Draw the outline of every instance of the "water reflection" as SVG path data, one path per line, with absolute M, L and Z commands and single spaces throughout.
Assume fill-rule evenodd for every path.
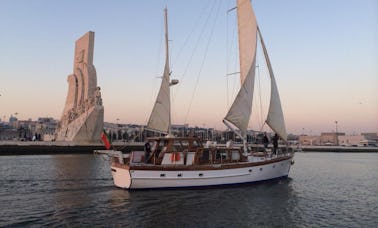
M 130 192 L 130 207 L 128 217 L 136 217 L 135 224 L 150 226 L 152 225 L 163 226 L 192 226 L 196 224 L 207 227 L 211 227 L 215 224 L 221 224 L 225 226 L 279 225 L 280 226 L 293 224 L 293 218 L 295 218 L 296 197 L 291 185 L 291 179 L 286 179 L 278 181 L 256 185 L 237 187 L 194 190 L 184 190 L 134 191 Z M 135 216 L 134 212 L 138 212 L 138 216 Z
M 268 183 L 238 187 L 192 190 L 173 190 L 128 191 L 114 187 L 108 162 L 100 158 L 89 155 L 12 156 L 0 158 L 0 203 L 1 207 L 0 226 L 95 226 L 154 227 L 158 226 L 171 227 L 281 227 L 325 226 L 344 227 L 377 227 L 378 199 L 376 195 L 378 187 L 378 154 L 343 154 L 335 154 L 304 153 L 296 155 L 296 162 L 290 174 L 291 178 Z

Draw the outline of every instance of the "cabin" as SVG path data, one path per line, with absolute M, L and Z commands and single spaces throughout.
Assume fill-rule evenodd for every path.
M 239 147 L 225 146 L 221 147 L 212 145 L 203 146 L 202 141 L 196 137 L 156 137 L 148 139 L 144 151 L 135 151 L 131 153 L 130 160 L 130 165 L 163 165 L 167 166 L 174 165 L 174 166 L 179 165 L 187 166 L 194 165 L 205 165 L 218 164 L 233 163 L 247 161 L 247 157 L 242 154 L 243 150 Z

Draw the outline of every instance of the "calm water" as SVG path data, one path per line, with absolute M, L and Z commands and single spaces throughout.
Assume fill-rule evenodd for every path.
M 0 226 L 70 226 L 78 227 L 95 225 L 100 226 L 145 227 L 311 227 L 378 227 L 378 154 L 299 153 L 298 153 L 295 158 L 296 163 L 292 168 L 289 179 L 276 182 L 241 187 L 195 190 L 128 191 L 119 189 L 113 186 L 107 161 L 99 157 L 91 155 L 6 156 L 0 157 Z

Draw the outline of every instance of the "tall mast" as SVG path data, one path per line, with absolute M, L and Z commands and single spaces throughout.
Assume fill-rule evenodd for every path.
M 168 25 L 167 12 L 167 8 L 164 9 L 165 27 L 165 43 L 166 47 L 165 66 L 160 88 L 153 108 L 147 125 L 147 128 L 152 130 L 171 135 L 171 111 L 170 86 L 177 84 L 179 80 L 170 80 L 169 56 L 168 33 Z
M 168 40 L 169 42 L 168 35 L 168 21 L 167 10 L 167 6 L 164 10 L 165 28 L 165 40 L 166 58 L 166 63 L 165 61 L 166 67 L 165 65 L 167 72 L 168 70 L 168 81 L 170 81 L 170 75 L 169 58 L 169 47 Z M 171 102 L 170 93 L 170 89 L 168 90 L 169 104 L 169 120 L 168 131 L 168 135 L 171 135 Z
M 237 10 L 238 28 L 239 48 L 240 70 L 241 87 L 235 99 L 223 121 L 227 127 L 234 131 L 238 135 L 242 138 L 245 152 L 247 152 L 247 130 L 252 110 L 254 88 L 255 74 L 256 58 L 257 36 L 257 23 L 250 0 L 237 0 Z

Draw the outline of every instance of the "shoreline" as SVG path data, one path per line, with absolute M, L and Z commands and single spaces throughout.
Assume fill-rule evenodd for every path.
M 35 142 L 29 141 L 25 142 L 15 141 L 0 141 L 0 156 L 25 155 L 43 155 L 66 154 L 92 154 L 96 150 L 105 150 L 105 146 L 101 143 L 91 143 L 79 144 L 71 142 Z M 143 150 L 143 143 L 126 142 L 114 142 L 113 145 L 115 149 L 120 150 L 125 153 L 128 153 L 134 150 Z
M 106 148 L 100 143 L 95 143 L 79 144 L 71 142 L 35 142 L 5 141 L 0 141 L 0 156 L 25 155 L 43 155 L 66 154 L 92 154 L 94 150 L 103 150 Z M 378 153 L 378 147 L 353 147 L 331 146 L 302 146 L 300 151 L 296 151 L 300 153 L 313 152 L 326 153 L 324 152 L 337 153 Z M 135 150 L 143 150 L 143 142 L 113 142 L 114 149 L 119 150 L 125 153 L 129 153 Z M 294 149 L 298 148 L 292 147 Z
M 346 153 L 378 153 L 378 147 L 354 147 L 336 146 L 302 146 L 302 151 L 300 152 L 327 152 Z

